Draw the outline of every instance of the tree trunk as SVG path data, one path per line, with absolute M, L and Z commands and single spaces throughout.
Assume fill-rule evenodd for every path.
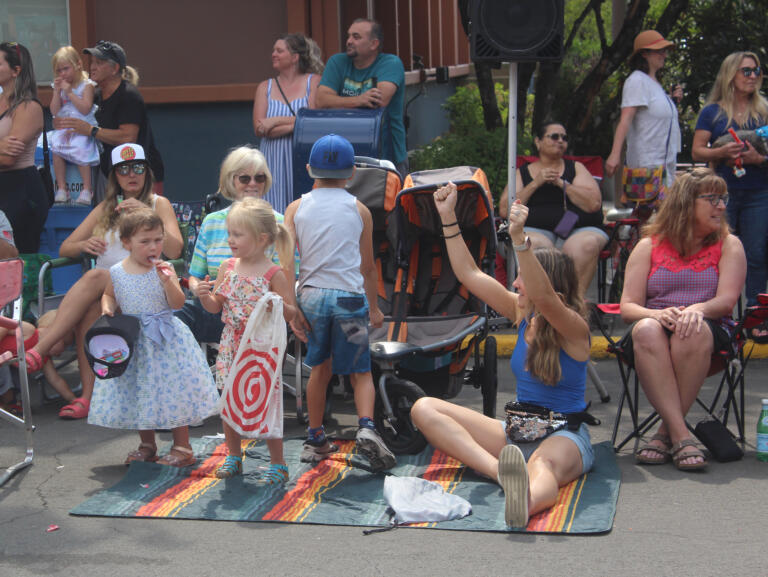
M 487 130 L 491 131 L 498 127 L 503 126 L 501 115 L 497 103 L 491 65 L 484 62 L 478 62 L 474 64 L 480 98 L 483 109 L 484 123 Z

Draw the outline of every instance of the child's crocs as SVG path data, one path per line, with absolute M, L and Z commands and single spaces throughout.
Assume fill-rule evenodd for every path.
M 74 398 L 72 402 L 62 407 L 57 415 L 63 419 L 73 420 L 85 418 L 88 416 L 90 405 L 90 401 L 84 397 Z

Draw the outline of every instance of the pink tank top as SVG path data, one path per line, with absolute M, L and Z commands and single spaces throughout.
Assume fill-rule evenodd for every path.
M 4 167 L 0 167 L 0 171 L 6 171 L 22 169 L 34 165 L 34 156 L 37 143 L 37 137 L 29 142 L 23 152 L 16 159 L 13 165 Z M 0 120 L 0 138 L 7 136 L 11 130 L 13 120 L 12 113 L 5 113 Z

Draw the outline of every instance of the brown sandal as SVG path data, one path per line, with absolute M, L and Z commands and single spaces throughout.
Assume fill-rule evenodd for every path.
M 656 433 L 651 438 L 651 442 L 647 443 L 638 449 L 635 454 L 635 459 L 638 464 L 653 465 L 666 464 L 670 459 L 671 440 L 669 436 L 664 434 Z M 651 452 L 656 454 L 656 456 L 643 455 L 642 452 Z M 664 448 L 656 444 L 651 444 L 652 441 L 656 441 L 664 445 Z
M 190 448 L 174 445 L 169 452 L 165 456 L 158 460 L 158 464 L 176 467 L 185 467 L 193 465 L 197 462 L 193 450 Z
M 157 454 L 157 448 L 155 445 L 147 443 L 141 443 L 137 449 L 130 452 L 125 460 L 125 464 L 128 465 L 132 462 L 136 461 L 141 462 L 154 462 L 158 460 Z
M 706 468 L 708 463 L 703 452 L 697 447 L 696 443 L 692 438 L 688 438 L 674 445 L 671 450 L 673 461 L 676 468 L 683 471 L 696 470 L 700 470 Z M 701 458 L 701 462 L 690 464 L 686 464 L 681 462 L 687 459 L 696 457 Z M 684 450 L 689 447 L 689 450 Z

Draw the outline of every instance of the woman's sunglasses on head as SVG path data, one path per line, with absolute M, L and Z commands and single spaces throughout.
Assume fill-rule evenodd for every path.
M 262 174 L 256 174 L 252 176 L 250 175 L 236 175 L 237 180 L 242 184 L 247 185 L 253 180 L 258 184 L 262 184 L 266 182 L 267 178 L 265 174 L 261 173 Z
M 145 173 L 147 167 L 145 163 L 141 162 L 136 162 L 132 163 L 124 163 L 117 166 L 116 169 L 117 173 L 122 176 L 127 176 L 131 172 L 137 175 L 141 175 Z

